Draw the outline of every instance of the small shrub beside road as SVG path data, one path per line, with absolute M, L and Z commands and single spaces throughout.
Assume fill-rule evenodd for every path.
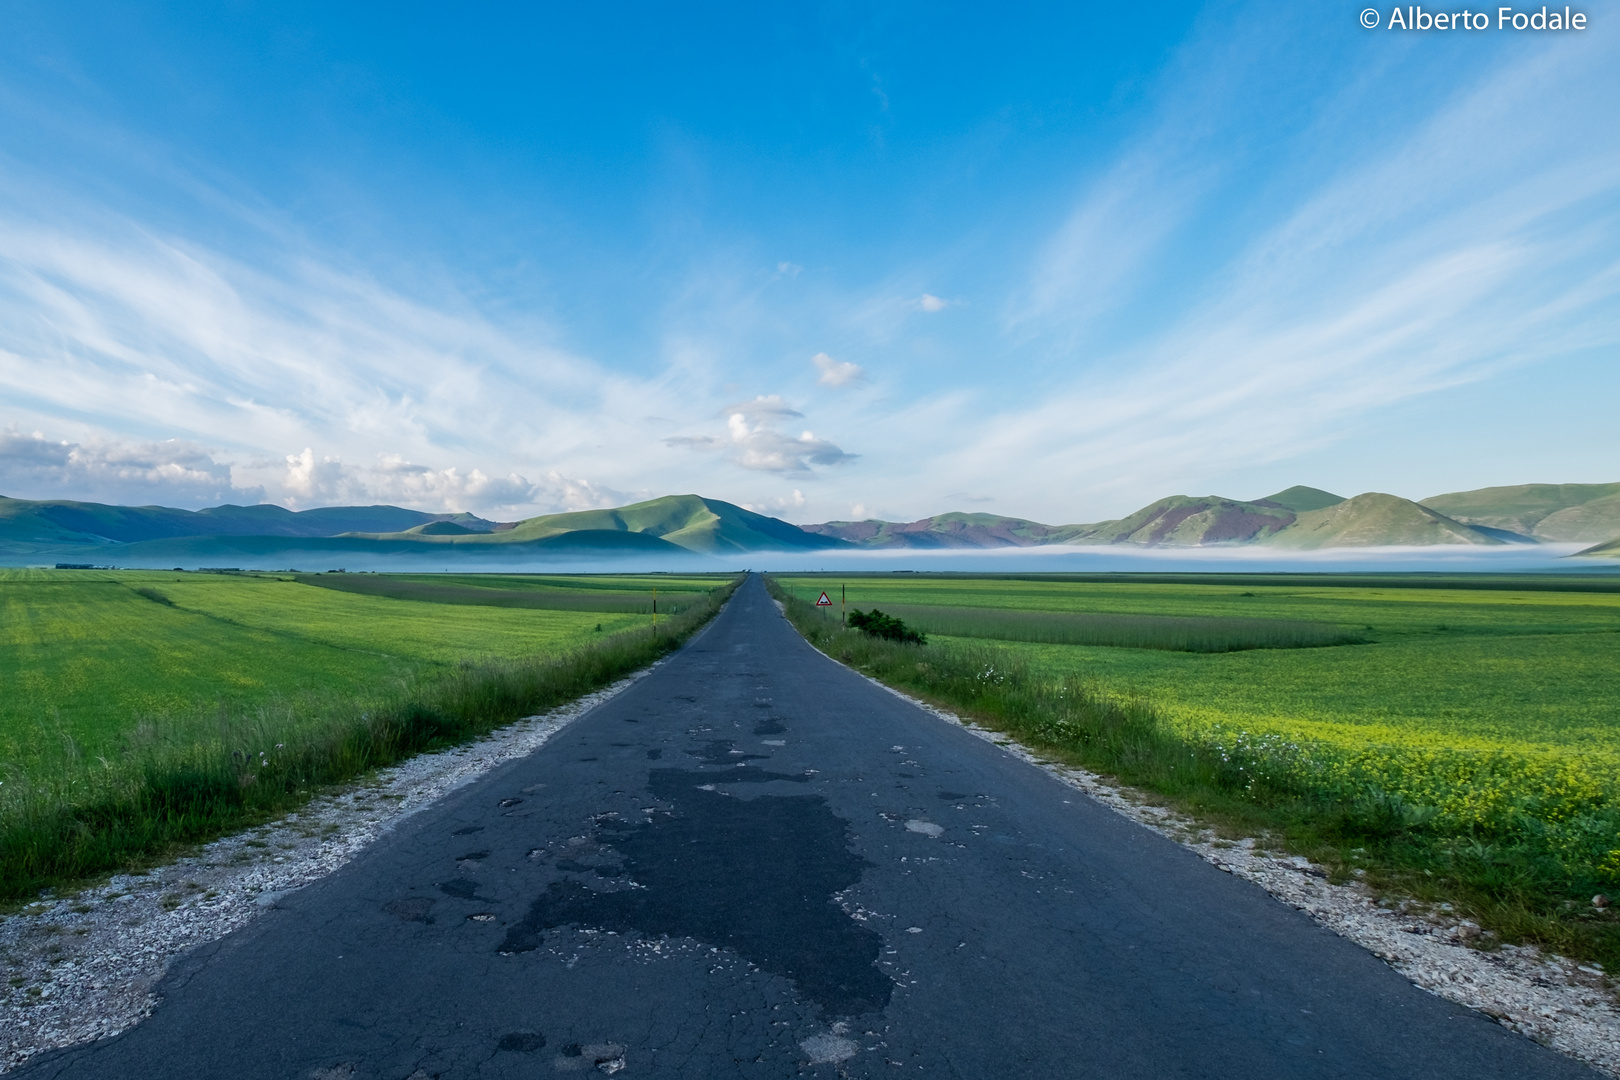
M 907 626 L 902 620 L 873 608 L 870 612 L 852 611 L 848 613 L 848 626 L 869 635 L 891 641 L 918 644 L 926 644 L 925 636 Z

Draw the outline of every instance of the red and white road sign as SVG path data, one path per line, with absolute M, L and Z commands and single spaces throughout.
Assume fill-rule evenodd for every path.
M 824 590 L 817 601 L 815 606 L 832 606 L 832 602 L 827 594 Z

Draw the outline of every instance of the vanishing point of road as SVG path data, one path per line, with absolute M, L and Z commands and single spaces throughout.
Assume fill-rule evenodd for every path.
M 38 1057 L 18 1076 L 120 1080 L 441 1080 L 608 1072 L 630 1077 L 1229 1078 L 1596 1078 L 1599 1074 L 1415 987 L 1358 946 L 1000 749 L 913 706 L 814 651 L 782 619 L 757 577 L 750 577 L 713 624 L 655 671 L 577 720 L 530 757 L 505 766 L 412 817 L 338 873 L 289 895 L 251 926 L 186 956 L 166 976 L 155 1014 L 119 1037 Z

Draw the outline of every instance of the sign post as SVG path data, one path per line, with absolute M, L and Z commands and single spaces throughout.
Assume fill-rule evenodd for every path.
M 847 626 L 847 585 L 841 584 L 841 599 L 840 603 L 841 609 L 841 625 Z

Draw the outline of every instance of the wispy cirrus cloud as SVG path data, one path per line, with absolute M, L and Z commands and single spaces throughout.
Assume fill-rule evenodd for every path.
M 1145 494 L 1198 489 L 1211 477 L 1334 443 L 1364 417 L 1495 376 L 1514 366 L 1620 343 L 1620 144 L 1584 138 L 1585 116 L 1620 105 L 1620 82 L 1600 42 L 1507 58 L 1367 155 L 1345 160 L 1297 185 L 1292 200 L 1269 209 L 1268 221 L 1180 297 L 1144 301 L 1139 289 L 1182 245 L 1177 234 L 1198 212 L 1177 157 L 1136 153 L 1090 191 L 1034 260 L 1035 272 L 1007 332 L 1035 349 L 1069 350 L 1085 358 L 1073 378 L 1045 380 L 1041 401 L 984 411 L 967 402 L 904 433 L 914 439 L 936 425 L 953 432 L 952 446 L 935 443 L 929 473 L 1004 493 L 997 506 L 1108 516 L 1133 508 Z M 1079 327 L 1125 304 L 1157 315 L 1150 329 L 1114 339 L 1109 349 L 1077 346 Z M 899 492 L 921 480 L 913 476 L 869 488 L 868 500 L 903 505 Z M 867 450 L 875 458 L 895 451 L 886 439 Z M 1156 135 L 1154 144 L 1178 144 L 1173 131 Z
M 637 420 L 685 378 L 678 369 L 635 379 L 537 341 L 533 327 L 514 335 L 457 298 L 427 305 L 295 248 L 270 265 L 248 267 L 193 243 L 163 236 L 103 211 L 85 209 L 69 221 L 9 216 L 0 204 L 0 422 L 23 423 L 41 434 L 9 437 L 0 451 L 0 481 L 8 495 L 168 501 L 188 506 L 266 498 L 292 506 L 389 500 L 427 509 L 521 514 L 602 505 L 629 491 L 649 491 L 643 471 L 658 442 Z M 712 393 L 701 379 L 683 390 L 687 397 Z

